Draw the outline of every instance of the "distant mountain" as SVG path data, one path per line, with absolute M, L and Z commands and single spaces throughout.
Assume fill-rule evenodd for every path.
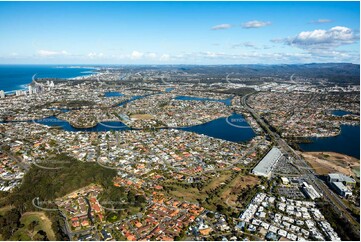
M 355 84 L 360 83 L 360 64 L 342 63 L 311 63 L 309 64 L 285 64 L 271 65 L 255 64 L 241 65 L 195 66 L 182 66 L 178 68 L 189 73 L 195 73 L 204 72 L 209 74 L 222 75 L 226 75 L 232 73 L 237 76 L 250 77 L 281 77 L 288 78 L 293 74 L 307 78 L 327 78 L 330 82 L 347 84 Z
M 326 78 L 331 82 L 342 85 L 355 84 L 360 84 L 360 64 L 344 63 L 310 63 L 308 64 L 276 64 L 272 65 L 260 64 L 214 65 L 124 65 L 98 66 L 101 68 L 106 68 L 113 67 L 119 69 L 123 69 L 130 70 L 135 72 L 144 70 L 165 71 L 171 72 L 176 71 L 186 72 L 189 74 L 198 74 L 215 78 L 224 79 L 229 73 L 233 77 L 259 78 L 262 77 L 277 77 L 284 78 L 285 80 L 289 79 L 291 75 L 295 74 L 296 77 L 311 78 Z

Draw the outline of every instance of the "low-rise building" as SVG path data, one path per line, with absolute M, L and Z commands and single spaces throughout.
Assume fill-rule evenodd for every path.
M 258 164 L 252 171 L 252 173 L 258 176 L 270 177 L 271 175 L 272 170 L 276 164 L 282 156 L 282 152 L 276 147 L 273 147 L 267 154 Z
M 348 198 L 346 197 L 352 196 L 352 191 L 346 186 L 341 182 L 333 182 L 332 181 L 331 186 L 336 193 L 343 197 L 344 197 Z
M 311 199 L 313 200 L 321 197 L 321 195 L 317 192 L 313 186 L 308 184 L 305 182 L 303 182 L 302 189 L 302 190 L 306 195 L 307 196 Z
M 356 184 L 356 181 L 352 178 L 343 174 L 339 173 L 330 173 L 327 177 L 327 181 L 330 185 L 331 188 L 338 194 L 343 197 L 345 197 L 352 196 L 352 192 L 350 188 L 347 186 L 352 186 Z

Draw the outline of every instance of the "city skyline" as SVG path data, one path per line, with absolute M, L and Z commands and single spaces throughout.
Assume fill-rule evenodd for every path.
M 0 27 L 2 34 L 0 53 L 0 64 L 292 64 L 318 62 L 346 62 L 359 64 L 359 13 L 359 2 L 105 2 L 0 2 Z

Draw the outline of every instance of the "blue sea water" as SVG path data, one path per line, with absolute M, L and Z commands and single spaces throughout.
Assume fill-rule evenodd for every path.
M 9 92 L 16 90 L 23 89 L 32 81 L 32 76 L 37 73 L 37 78 L 69 78 L 86 75 L 94 73 L 94 68 L 78 66 L 76 67 L 68 65 L 0 65 L 0 89 Z M 332 151 L 349 155 L 360 159 L 360 126 L 341 126 L 341 133 L 339 136 L 327 138 L 312 138 L 313 143 L 307 144 L 300 144 L 301 148 L 306 151 Z M 181 128 L 182 130 L 205 134 L 213 137 L 236 142 L 240 142 L 249 140 L 255 135 L 252 129 L 239 128 L 239 126 L 248 126 L 247 122 L 236 123 L 231 126 L 229 120 L 240 120 L 243 118 L 237 114 L 233 114 L 230 119 L 220 118 L 204 124 L 185 128 Z M 73 131 L 79 131 L 98 132 L 112 130 L 127 130 L 130 129 L 120 122 L 105 122 L 89 129 L 77 129 L 72 127 L 66 121 L 58 120 L 56 123 L 46 119 L 37 121 L 37 122 L 51 126 L 61 126 L 64 130 Z M 231 99 L 220 100 L 185 96 L 177 96 L 176 100 L 218 101 L 230 105 Z M 125 105 L 130 102 L 146 96 L 134 96 L 129 100 L 122 102 L 119 106 Z M 335 110 L 333 114 L 339 116 L 349 113 L 341 110 Z M 119 94 L 109 94 L 107 96 L 116 96 Z M 170 87 L 166 92 L 171 91 Z M 49 119 L 53 119 L 56 117 L 51 117 Z M 61 110 L 65 112 L 69 110 Z
M 33 74 L 37 74 L 35 78 L 70 78 L 80 76 L 88 75 L 94 72 L 94 68 L 77 66 L 63 65 L 0 65 L 0 90 L 4 90 L 6 92 L 10 92 L 16 90 L 26 89 L 27 84 L 31 83 Z

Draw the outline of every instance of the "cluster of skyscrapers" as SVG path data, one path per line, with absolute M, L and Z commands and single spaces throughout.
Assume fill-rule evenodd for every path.
M 33 81 L 28 87 L 28 91 L 24 90 L 16 90 L 15 93 L 16 96 L 29 95 L 40 93 L 45 91 L 46 90 L 51 90 L 55 85 L 53 81 L 47 81 L 46 84 L 44 84 Z M 0 98 L 5 98 L 5 92 L 2 90 L 0 90 Z

